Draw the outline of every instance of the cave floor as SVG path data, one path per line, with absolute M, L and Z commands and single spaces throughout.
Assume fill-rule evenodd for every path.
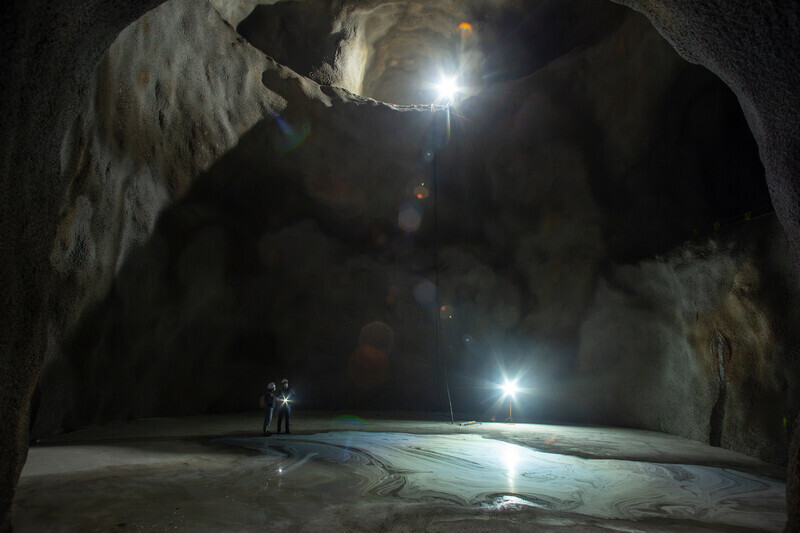
M 15 531 L 261 531 L 269 528 L 284 531 L 713 531 L 782 530 L 786 515 L 784 469 L 736 453 L 665 434 L 626 429 L 528 424 L 482 423 L 458 427 L 442 421 L 389 418 L 378 414 L 355 416 L 300 412 L 293 414 L 291 435 L 260 436 L 261 417 L 259 413 L 177 418 L 148 419 L 84 429 L 32 445 L 17 491 L 13 516 Z

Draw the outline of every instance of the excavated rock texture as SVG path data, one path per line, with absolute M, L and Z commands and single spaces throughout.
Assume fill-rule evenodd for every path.
M 720 77 L 736 94 L 758 145 L 775 209 L 784 228 L 794 256 L 796 274 L 800 276 L 800 122 L 798 115 L 800 108 L 800 55 L 797 50 L 800 39 L 800 5 L 796 2 L 759 2 L 716 0 L 709 2 L 684 2 L 676 0 L 615 0 L 644 13 L 681 55 L 689 60 L 703 65 Z M 800 517 L 797 503 L 800 491 L 800 448 L 796 427 L 790 456 L 787 492 L 792 503 L 787 531 L 800 531 Z
M 435 86 L 443 75 L 457 75 L 462 98 L 499 81 L 520 78 L 537 70 L 576 47 L 586 47 L 599 41 L 615 30 L 627 14 L 624 9 L 587 0 L 564 2 L 524 2 L 502 0 L 419 2 L 388 2 L 371 0 L 338 4 L 325 2 L 312 3 L 290 2 L 256 6 L 244 20 L 239 10 L 223 16 L 252 44 L 287 67 L 320 83 L 339 86 L 361 95 L 396 104 L 427 104 L 437 99 Z
M 494 377 L 498 358 L 530 368 L 536 384 L 555 383 L 535 400 L 535 415 L 630 424 L 707 440 L 779 462 L 786 456 L 782 416 L 796 411 L 784 377 L 739 390 L 734 382 L 719 402 L 720 378 L 708 352 L 720 324 L 738 325 L 723 301 L 739 267 L 757 278 L 780 269 L 781 259 L 747 270 L 756 252 L 697 244 L 711 274 L 696 282 L 694 269 L 682 270 L 671 261 L 618 266 L 669 250 L 701 228 L 765 199 L 755 150 L 733 99 L 712 76 L 684 64 L 640 16 L 610 22 L 604 39 L 562 54 L 531 75 L 490 85 L 452 110 L 387 106 L 300 77 L 246 45 L 212 8 L 173 1 L 125 31 L 99 65 L 94 97 L 66 140 L 65 169 L 74 177 L 51 258 L 63 282 L 51 330 L 56 348 L 66 341 L 66 354 L 54 349 L 43 373 L 34 435 L 116 418 L 248 409 L 267 380 L 289 373 L 308 407 L 438 409 L 443 406 L 442 364 L 448 366 L 456 408 L 486 413 L 496 395 L 475 388 L 470 376 Z M 760 294 L 748 299 L 766 324 L 734 360 L 778 370 L 791 340 L 770 315 L 781 303 Z M 269 41 L 272 57 L 290 57 L 296 39 Z M 193 185 L 191 181 L 260 119 L 248 136 Z M 762 407 L 773 413 L 741 440 L 741 420 L 757 418 Z M 696 313 L 695 284 L 702 285 L 704 318 L 697 326 L 683 323 Z M 641 300 L 655 310 L 675 309 L 673 320 L 656 320 L 641 311 Z M 595 401 L 589 408 L 564 399 L 574 387 Z M 186 190 L 189 196 L 165 212 L 151 239 L 156 214 Z M 638 325 L 610 338 L 615 320 Z M 315 65 L 312 47 L 299 50 L 302 65 Z M 648 387 L 642 371 L 661 367 Z M 741 184 L 732 196 L 721 177 Z M 436 350 L 435 317 L 441 321 L 439 354 Z M 582 389 L 584 376 L 604 387 Z M 647 291 L 655 279 L 669 291 Z M 748 406 L 766 390 L 765 405 Z M 608 390 L 622 399 L 603 400 Z M 183 35 L 184 27 L 206 28 Z
M 798 415 L 794 422 L 789 453 L 789 461 L 787 473 L 787 502 L 788 516 L 787 525 L 784 531 L 798 531 L 800 528 L 800 415 Z
M 63 338 L 72 335 L 83 310 L 103 298 L 130 250 L 142 245 L 150 236 L 159 212 L 186 191 L 194 179 L 237 142 L 240 135 L 269 112 L 280 110 L 286 102 L 261 84 L 261 72 L 267 68 L 268 60 L 245 43 L 208 3 L 173 2 L 163 5 L 124 30 L 98 64 L 91 92 L 94 96 L 76 120 L 64 141 L 63 170 L 70 179 L 50 257 L 56 283 L 48 328 L 49 342 L 41 381 L 42 385 L 34 428 L 62 426 L 64 414 L 75 410 L 73 389 L 86 386 L 75 382 L 74 369 L 60 354 Z
M 231 364 L 228 355 L 260 350 L 272 354 L 288 345 L 287 353 L 301 353 L 312 341 L 329 346 L 326 340 L 300 339 L 300 347 L 294 347 L 291 339 L 267 351 L 275 338 L 254 326 L 257 331 L 222 340 L 209 332 L 226 330 L 239 334 L 237 321 L 226 322 L 209 308 L 221 303 L 235 308 L 244 294 L 259 295 L 258 291 L 241 290 L 230 303 L 230 279 L 257 279 L 254 285 L 263 289 L 263 277 L 268 275 L 270 292 L 277 278 L 302 286 L 310 276 L 319 278 L 319 262 L 300 272 L 289 261 L 295 238 L 318 246 L 322 263 L 330 252 L 335 259 L 355 257 L 338 275 L 352 279 L 339 287 L 325 288 L 325 302 L 353 287 L 356 291 L 343 299 L 352 309 L 361 309 L 364 297 L 372 297 L 370 290 L 386 287 L 385 278 L 361 283 L 368 273 L 376 271 L 376 277 L 385 276 L 387 253 L 375 253 L 373 248 L 393 244 L 389 259 L 400 264 L 399 282 L 407 283 L 409 269 L 418 290 L 410 297 L 395 284 L 380 292 L 385 306 L 409 311 L 430 296 L 429 286 L 422 283 L 430 272 L 431 229 L 424 221 L 431 219 L 430 200 L 421 208 L 423 224 L 415 235 L 416 245 L 409 247 L 407 238 L 397 238 L 419 222 L 419 206 L 401 210 L 396 199 L 403 194 L 415 195 L 420 182 L 418 174 L 430 169 L 431 164 L 388 164 L 385 159 L 409 157 L 409 147 L 396 147 L 387 152 L 362 150 L 358 155 L 366 161 L 353 162 L 323 142 L 327 138 L 346 145 L 354 130 L 343 126 L 353 122 L 351 107 L 371 109 L 364 121 L 371 124 L 359 139 L 370 147 L 395 136 L 383 128 L 387 123 L 403 134 L 424 139 L 432 124 L 407 110 L 401 114 L 417 118 L 397 118 L 400 110 L 370 105 L 334 89 L 321 90 L 307 80 L 285 83 L 292 76 L 275 65 L 264 68 L 263 58 L 250 52 L 241 52 L 268 74 L 261 78 L 268 91 L 253 83 L 243 114 L 234 109 L 223 121 L 211 105 L 196 124 L 205 126 L 215 134 L 209 136 L 201 129 L 192 131 L 189 122 L 173 124 L 177 131 L 188 132 L 200 151 L 196 153 L 176 141 L 179 155 L 163 150 L 148 136 L 157 121 L 151 110 L 145 114 L 147 101 L 161 103 L 166 114 L 179 115 L 170 108 L 180 108 L 180 102 L 159 99 L 153 81 L 162 73 L 112 61 L 107 63 L 106 80 L 116 79 L 124 89 L 120 103 L 123 107 L 112 112 L 128 119 L 122 131 L 110 132 L 86 105 L 96 63 L 122 28 L 160 2 L 62 2 L 58 9 L 37 1 L 13 4 L 0 14 L 0 27 L 7 43 L 3 57 L 0 95 L 7 106 L 0 128 L 2 190 L 6 203 L 0 236 L 3 248 L 0 276 L 6 290 L 0 323 L 3 355 L 0 361 L 3 430 L 0 445 L 4 459 L 0 476 L 0 529 L 9 528 L 7 511 L 26 451 L 28 406 L 39 369 L 47 352 L 49 365 L 61 365 L 76 387 L 98 384 L 86 378 L 98 377 L 130 388 L 138 378 L 167 390 L 157 399 L 136 400 L 114 391 L 95 390 L 84 395 L 58 388 L 55 370 L 43 375 L 40 405 L 46 405 L 51 392 L 72 403 L 73 413 L 51 413 L 37 421 L 44 433 L 83 420 L 174 409 L 180 391 L 203 394 L 203 410 L 228 409 L 225 384 L 206 377 L 214 393 L 185 381 L 202 376 L 221 376 L 232 367 L 244 372 L 264 364 L 263 360 Z M 701 136 L 676 150 L 662 131 L 657 134 L 636 124 L 656 108 L 660 109 L 660 123 L 678 139 L 685 130 L 673 111 L 681 106 L 657 106 L 659 98 L 649 91 L 664 87 L 652 73 L 625 83 L 623 77 L 578 78 L 576 83 L 610 99 L 579 104 L 567 122 L 556 113 L 544 123 L 559 140 L 541 154 L 535 169 L 519 165 L 511 149 L 498 148 L 502 143 L 527 149 L 517 136 L 531 120 L 514 114 L 527 110 L 512 82 L 492 93 L 491 88 L 471 112 L 464 110 L 463 116 L 484 122 L 496 112 L 506 117 L 507 130 L 499 138 L 492 163 L 480 166 L 485 174 L 531 176 L 542 167 L 550 177 L 563 171 L 580 204 L 586 208 L 577 220 L 591 228 L 600 219 L 603 237 L 581 236 L 578 222 L 574 231 L 564 231 L 563 220 L 574 214 L 569 209 L 569 195 L 557 189 L 561 180 L 552 180 L 545 192 L 554 190 L 554 214 L 534 210 L 541 205 L 526 205 L 512 191 L 495 190 L 496 178 L 478 182 L 469 170 L 476 159 L 462 158 L 471 164 L 453 165 L 453 153 L 468 154 L 487 143 L 457 138 L 458 126 L 453 118 L 453 140 L 440 158 L 440 219 L 446 239 L 440 254 L 454 265 L 450 281 L 444 272 L 440 283 L 443 294 L 450 284 L 463 308 L 480 308 L 474 315 L 485 317 L 474 326 L 504 333 L 502 337 L 530 338 L 531 332 L 552 330 L 558 333 L 545 344 L 576 347 L 580 322 L 573 319 L 580 306 L 597 306 L 603 285 L 593 293 L 591 287 L 620 268 L 612 265 L 624 260 L 636 262 L 652 253 L 669 251 L 686 231 L 724 217 L 715 212 L 696 219 L 682 217 L 678 228 L 670 208 L 658 213 L 658 200 L 642 201 L 638 211 L 622 210 L 614 201 L 631 206 L 618 198 L 656 198 L 666 194 L 696 207 L 710 204 L 718 189 L 705 185 L 703 194 L 691 188 L 693 172 L 674 185 L 664 175 L 675 177 L 670 168 L 680 168 L 672 152 L 684 154 Z M 796 68 L 797 18 L 794 5 L 779 2 L 737 3 L 634 2 L 626 2 L 648 14 L 656 26 L 686 58 L 703 63 L 734 89 L 758 143 L 778 214 L 796 254 L 798 249 L 798 173 Z M 739 308 L 755 311 L 757 316 L 774 314 L 781 304 L 741 290 L 742 284 L 753 287 L 753 279 L 762 279 L 756 294 L 763 290 L 765 276 L 780 270 L 781 258 L 765 263 L 733 248 L 711 248 L 722 268 L 715 267 L 717 274 L 705 277 L 708 287 L 721 287 L 693 328 L 685 328 L 712 383 L 716 380 L 716 396 L 710 391 L 709 438 L 725 442 L 726 428 L 731 426 L 730 410 L 718 407 L 738 398 L 735 387 L 758 392 L 771 380 L 763 376 L 765 365 L 760 363 L 755 385 L 737 383 L 733 376 L 726 385 L 723 402 L 720 384 L 732 369 L 718 364 L 715 375 L 713 361 L 747 361 L 758 350 L 738 350 L 723 333 L 740 324 Z M 413 352 L 416 345 L 397 333 L 405 327 L 393 328 L 390 337 L 383 326 L 368 322 L 362 333 L 360 322 L 374 318 L 378 304 L 371 303 L 336 342 L 349 339 L 346 377 L 356 383 L 342 397 L 356 401 L 370 399 L 364 390 L 390 376 L 398 354 Z M 146 346 L 148 342 L 163 351 L 161 336 L 144 336 L 142 346 L 123 345 L 148 326 L 136 306 L 166 300 L 163 324 L 155 324 L 164 334 L 179 337 L 171 346 L 190 352 L 212 352 L 222 357 L 198 360 L 196 367 L 169 368 L 170 360 L 154 361 Z M 687 82 L 668 55 L 638 55 L 640 40 L 627 38 L 624 32 L 601 42 L 629 60 L 626 68 L 634 73 L 663 62 L 667 71 L 663 76 L 674 82 L 667 94 L 684 94 L 684 102 L 694 100 L 699 74 L 688 74 Z M 226 160 L 230 168 L 222 170 L 218 163 L 198 185 L 196 193 L 165 216 L 154 237 L 136 251 L 152 229 L 157 211 L 188 188 L 195 172 L 200 172 L 237 139 L 241 127 L 258 119 L 257 108 L 266 119 L 252 132 L 251 143 L 239 148 Z M 194 97 L 216 101 L 215 93 L 232 94 L 229 84 L 237 80 L 215 78 L 218 73 L 236 73 L 240 63 L 205 72 L 205 91 L 174 93 L 190 99 Z M 328 75 L 350 88 L 363 80 L 363 71 L 335 60 L 328 70 L 321 59 L 317 76 Z M 536 311 L 537 300 L 528 297 L 533 293 L 547 302 L 559 282 L 568 291 L 570 303 L 555 317 Z M 716 122 L 703 115 L 714 107 L 698 105 L 685 124 L 720 124 L 709 129 L 714 135 L 736 131 L 736 125 L 718 122 L 728 113 L 721 112 Z M 512 210 L 516 215 L 530 210 L 535 229 L 530 236 L 514 233 L 510 215 L 504 214 L 509 196 L 519 204 Z M 386 193 L 384 183 L 351 183 L 349 175 L 378 170 L 370 178 L 415 175 L 411 183 L 393 184 Z M 247 14 L 248 2 L 214 2 L 234 28 Z M 462 214 L 452 208 L 474 191 L 487 192 L 494 201 Z M 553 234 L 579 249 L 589 243 L 583 270 L 571 263 L 575 254 L 555 248 Z M 785 343 L 778 320 L 763 327 L 748 323 L 745 329 L 754 335 L 772 335 L 769 342 Z M 108 311 L 107 316 L 84 310 L 104 294 L 112 278 L 105 269 L 113 266 L 119 273 L 114 290 L 99 307 Z M 575 95 L 562 96 L 564 84 L 555 83 L 550 93 L 536 96 L 542 101 L 568 108 Z M 798 498 L 796 422 L 788 489 L 790 502 Z M 480 250 L 477 226 L 486 212 L 492 214 L 483 235 L 502 243 L 500 249 Z M 307 169 L 320 152 L 330 158 L 343 173 L 317 173 Z M 575 146 L 581 129 L 603 131 L 604 145 Z M 133 141 L 134 153 L 147 154 L 147 168 L 111 145 L 118 140 Z M 507 81 L 537 69 L 540 64 L 528 59 L 510 67 Z M 402 396 L 412 403 L 417 393 L 427 398 L 438 385 L 429 379 L 415 384 L 413 393 Z M 286 137 L 287 128 L 273 128 L 270 110 L 278 113 L 302 134 Z M 288 304 L 299 309 L 296 314 L 310 318 L 309 324 L 318 325 L 320 316 L 309 311 L 313 305 L 292 300 Z M 263 161 L 269 143 L 288 151 L 305 133 L 308 140 L 298 150 L 274 153 L 272 159 Z M 240 263 L 237 239 L 247 239 L 250 231 L 257 259 L 247 253 Z M 734 178 L 745 185 L 748 169 L 745 157 L 729 168 L 744 170 Z M 267 316 L 278 324 L 286 305 L 279 299 Z M 603 54 L 584 53 L 577 61 L 580 65 L 602 62 Z M 257 179 L 267 175 L 282 187 L 279 202 L 273 197 L 276 191 Z M 143 358 L 127 361 L 101 358 L 113 354 L 137 353 Z M 132 50 L 145 51 L 144 43 L 154 44 L 142 30 Z M 216 40 L 196 46 L 196 51 L 227 49 Z M 199 28 L 189 24 L 176 28 L 177 35 L 191 37 Z M 424 371 L 430 368 L 430 353 L 411 361 Z M 106 336 L 98 342 L 85 325 L 98 324 Z M 107 162 L 111 184 L 102 181 L 100 160 Z M 183 62 L 186 72 L 197 77 L 202 66 Z M 71 350 L 66 357 L 61 352 L 61 340 L 68 333 Z M 447 176 L 467 174 L 462 182 L 452 179 L 449 192 L 444 186 Z M 428 152 L 423 139 L 409 160 Z M 536 278 L 549 280 L 550 287 L 530 287 Z M 577 281 L 573 288 L 560 273 L 566 269 Z M 242 207 L 242 192 L 252 194 L 253 202 Z M 338 323 L 323 324 L 327 331 L 342 332 Z M 288 364 L 281 369 L 280 359 L 271 359 L 270 368 L 289 370 Z M 758 452 L 762 436 L 745 445 Z M 519 244 L 530 255 L 516 259 L 516 248 Z M 177 163 L 172 176 L 159 165 Z M 109 224 L 111 239 L 94 223 Z M 102 197 L 103 190 L 117 194 L 114 202 Z M 693 161 L 703 169 L 702 147 Z M 543 263 L 550 268 L 542 271 L 525 265 Z M 216 24 L 210 15 L 205 19 L 182 17 L 188 22 L 204 20 Z M 525 80 L 520 91 L 534 91 L 535 87 Z M 629 105 L 644 114 L 639 117 L 625 111 Z M 523 330 L 521 325 L 532 316 L 533 328 Z M 254 302 L 244 310 L 260 309 L 264 302 Z M 541 194 L 542 184 L 534 179 L 531 187 Z M 361 38 L 356 25 L 346 36 Z M 414 320 L 430 328 L 431 320 L 421 320 L 418 313 Z M 650 85 L 648 91 L 638 91 L 639 81 Z M 102 400 L 99 408 L 88 401 L 93 396 Z M 192 287 L 210 287 L 210 297 L 204 288 L 198 295 Z M 263 213 L 264 206 L 272 206 L 275 216 Z M 709 102 L 716 102 L 713 89 L 706 93 Z M 549 364 L 560 371 L 563 358 Z M 343 39 L 339 51 L 347 51 L 348 39 Z M 542 107 L 528 103 L 528 114 Z M 742 237 L 743 243 L 758 243 L 758 239 Z M 482 352 L 471 346 L 473 361 Z M 343 3 L 342 13 L 358 4 Z M 193 246 L 187 245 L 188 237 L 197 233 Z M 339 120 L 343 124 L 340 130 L 329 125 Z M 505 200 L 492 197 L 495 192 L 507 195 Z M 273 93 L 278 93 L 286 102 L 273 100 Z M 64 243 L 74 256 L 62 254 Z M 392 199 L 374 200 L 384 194 L 392 195 Z M 324 133 L 315 141 L 318 124 Z M 131 304 L 126 310 L 120 307 L 121 300 Z M 649 303 L 662 301 L 646 294 Z M 675 206 L 675 212 L 682 212 L 686 205 Z M 746 152 L 742 143 L 734 153 Z M 310 102 L 332 103 L 331 108 Z M 564 68 L 567 77 L 576 69 Z M 634 221 L 631 228 L 625 222 L 628 217 Z M 221 403 L 209 402 L 215 394 Z M 80 178 L 71 172 L 83 169 Z M 396 230 L 399 221 L 407 230 Z M 154 61 L 164 57 L 152 52 Z M 797 514 L 790 517 L 797 528 Z M 377 262 L 384 270 L 372 270 Z M 512 296 L 516 285 L 520 298 Z M 704 413 L 693 405 L 692 413 Z M 332 395 L 342 388 L 330 387 Z M 75 337 L 71 328 L 79 323 Z M 153 258 L 152 268 L 143 267 Z M 342 59 L 359 56 L 343 54 Z M 646 272 L 648 264 L 637 267 Z M 787 377 L 792 370 L 781 369 Z M 625 97 L 613 98 L 617 91 Z M 266 103 L 259 109 L 258 99 Z
M 66 179 L 60 172 L 60 147 L 66 132 L 87 97 L 86 90 L 98 60 L 120 31 L 152 7 L 159 4 L 159 0 L 101 1 L 64 1 L 55 6 L 50 1 L 8 1 L 0 12 L 0 33 L 3 37 L 0 71 L 0 101 L 4 102 L 0 119 L 0 191 L 4 200 L 3 214 L 0 220 L 0 281 L 3 287 L 3 303 L 0 309 L 0 450 L 0 530 L 11 528 L 8 520 L 14 487 L 27 453 L 29 405 L 47 346 L 46 318 L 48 313 L 47 303 L 52 282 L 49 257 Z
M 778 463 L 786 463 L 792 420 L 798 408 L 800 370 L 797 357 L 797 324 L 800 319 L 795 303 L 800 293 L 793 280 L 790 253 L 776 221 L 755 222 L 711 241 L 687 245 L 663 258 L 615 268 L 613 274 L 603 280 L 581 332 L 581 369 L 585 377 L 594 380 L 584 396 L 587 413 L 606 412 L 609 423 L 652 428 L 704 441 Z

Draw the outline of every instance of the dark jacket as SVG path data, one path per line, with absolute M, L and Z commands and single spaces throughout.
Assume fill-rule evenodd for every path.
M 264 404 L 265 408 L 268 408 L 275 407 L 276 398 L 275 397 L 275 391 L 269 391 L 269 390 L 265 393 L 264 398 Z

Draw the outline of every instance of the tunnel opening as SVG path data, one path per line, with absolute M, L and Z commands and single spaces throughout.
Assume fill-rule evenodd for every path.
M 340 86 L 356 94 L 391 104 L 406 105 L 426 105 L 445 102 L 439 90 L 443 80 L 451 80 L 455 90 L 455 101 L 461 101 L 494 84 L 524 78 L 574 49 L 590 46 L 618 28 L 626 16 L 626 8 L 610 5 L 592 9 L 588 1 L 556 2 L 538 2 L 530 6 L 511 2 L 501 6 L 498 2 L 485 0 L 480 2 L 447 1 L 435 4 L 388 2 L 357 4 L 338 14 L 334 3 L 287 1 L 258 5 L 236 25 L 236 30 L 254 46 L 287 67 L 324 85 Z M 593 17 L 584 16 L 587 10 L 592 11 Z

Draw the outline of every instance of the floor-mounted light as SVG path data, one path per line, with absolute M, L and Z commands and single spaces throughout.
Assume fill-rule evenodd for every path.
M 509 417 L 505 421 L 513 424 L 512 411 L 512 402 L 515 397 L 516 393 L 519 392 L 519 389 L 516 381 L 512 381 L 506 380 L 504 384 L 501 387 L 504 392 L 503 398 L 508 397 L 509 401 Z

